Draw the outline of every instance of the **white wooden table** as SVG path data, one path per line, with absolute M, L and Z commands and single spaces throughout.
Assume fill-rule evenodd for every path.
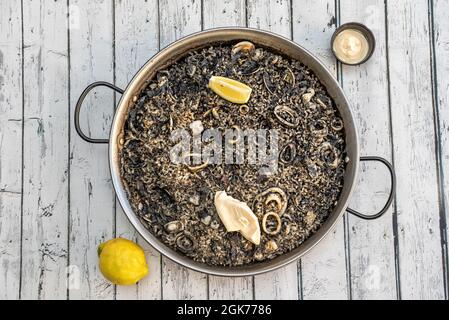
M 339 0 L 176 0 L 53 0 L 0 0 L 0 299 L 7 299 L 289 299 L 448 299 L 447 221 L 449 210 L 449 0 L 367 0 L 361 1 Z M 199 30 L 220 26 L 246 26 L 270 30 L 300 43 L 322 59 L 338 78 L 350 100 L 360 134 L 362 155 L 381 155 L 394 162 L 398 183 L 394 207 L 381 219 L 369 222 L 347 215 L 323 242 L 302 260 L 278 271 L 255 277 L 227 279 L 192 272 L 162 257 L 142 240 L 128 223 L 115 198 L 108 169 L 107 146 L 88 145 L 77 136 L 72 122 L 74 105 L 82 90 L 91 82 L 105 80 L 124 87 L 139 68 L 157 51 L 179 38 Z M 97 267 L 97 244 L 118 235 L 136 240 L 146 249 L 150 265 L 150 276 L 135 287 L 115 287 L 104 281 Z M 348 21 L 359 21 L 369 26 L 376 36 L 377 46 L 373 57 L 363 66 L 349 67 L 338 65 L 330 51 L 329 41 L 335 27 Z M 359 186 L 350 206 L 373 212 L 384 203 L 389 189 L 387 172 L 380 166 L 369 165 L 362 167 Z M 82 117 L 84 128 L 94 137 L 107 137 L 117 98 L 105 90 L 93 95 Z

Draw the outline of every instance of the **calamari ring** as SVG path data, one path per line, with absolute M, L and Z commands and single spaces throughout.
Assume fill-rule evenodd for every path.
M 285 126 L 288 127 L 296 127 L 299 125 L 300 121 L 298 113 L 294 110 L 284 105 L 280 105 L 275 107 L 274 112 L 275 117 Z M 284 116 L 288 114 L 288 118 Z
M 293 162 L 296 156 L 296 147 L 293 143 L 289 143 L 291 144 L 288 144 L 282 149 L 280 154 L 279 157 L 281 162 L 285 164 L 289 164 Z
M 262 228 L 264 232 L 270 235 L 274 235 L 278 234 L 281 230 L 281 219 L 278 214 L 273 212 L 269 212 L 263 216 L 262 223 Z M 276 221 L 276 229 L 270 231 L 267 227 L 267 222 L 269 217 L 274 217 Z
M 281 217 L 285 212 L 287 208 L 288 202 L 288 198 L 285 192 L 281 189 L 277 187 L 273 187 L 268 189 L 263 192 L 258 194 L 255 198 L 253 204 L 253 209 L 255 210 L 257 202 L 261 201 L 266 207 L 270 202 L 276 202 L 277 205 L 279 209 L 277 213 Z M 275 196 L 269 196 L 273 194 Z
M 187 153 L 182 156 L 182 163 L 186 165 L 189 170 L 193 173 L 200 171 L 206 168 L 209 164 L 209 159 L 205 159 L 207 160 L 205 162 L 201 164 L 196 166 L 192 166 L 189 164 L 185 162 L 185 160 L 191 157 L 200 157 L 201 159 L 201 154 L 195 153 Z
M 248 105 L 244 104 L 245 105 L 241 105 L 239 109 L 240 113 L 243 115 L 245 115 L 249 113 L 249 109 Z

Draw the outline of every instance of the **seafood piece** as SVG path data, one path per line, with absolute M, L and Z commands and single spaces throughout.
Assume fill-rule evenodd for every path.
M 327 109 L 328 108 L 326 104 L 323 103 L 321 99 L 317 98 L 316 101 L 323 109 Z
M 274 92 L 276 89 L 275 85 L 270 81 L 268 73 L 265 72 L 263 75 L 263 79 L 264 85 L 268 92 L 272 94 L 274 94 Z
M 164 227 L 164 229 L 169 233 L 177 233 L 183 230 L 184 230 L 184 226 L 182 222 L 178 221 L 174 221 L 167 223 Z
M 279 212 L 281 212 L 283 208 L 283 202 L 279 194 L 275 193 L 270 193 L 265 201 L 265 205 L 268 206 L 273 202 L 276 204 L 277 210 Z
M 208 165 L 209 160 L 205 160 L 207 161 L 202 164 L 197 166 L 187 166 L 189 170 L 193 173 L 199 172 L 200 171 L 206 168 Z
M 232 50 L 232 54 L 236 54 L 239 52 L 250 52 L 254 50 L 255 48 L 254 44 L 248 41 L 242 41 L 233 46 Z
M 188 253 L 194 250 L 196 246 L 196 243 L 193 237 L 184 233 L 182 233 L 176 237 L 176 246 L 180 251 L 184 253 Z
M 305 217 L 304 216 L 304 220 L 308 227 L 312 226 L 313 222 L 314 223 L 316 219 L 316 214 L 312 211 L 308 211 Z
M 248 114 L 249 110 L 249 109 L 248 105 L 244 104 L 245 105 L 241 105 L 239 109 L 240 113 L 243 115 L 244 115 Z
M 302 95 L 302 100 L 304 104 L 308 104 L 315 95 L 315 90 L 311 88 L 309 88 L 306 93 Z
M 163 76 L 159 78 L 158 85 L 159 87 L 163 87 L 168 81 L 168 80 L 167 76 Z
M 262 228 L 265 233 L 269 235 L 274 235 L 278 234 L 281 230 L 281 219 L 277 213 L 273 212 L 269 212 L 263 216 L 262 224 Z
M 295 76 L 293 72 L 290 68 L 287 67 L 287 71 L 283 79 L 293 87 L 294 85 L 295 87 L 296 80 Z
M 187 66 L 186 69 L 187 74 L 189 77 L 193 77 L 195 74 L 197 69 L 198 68 L 194 65 L 191 64 Z
M 202 223 L 207 226 L 210 225 L 212 217 L 211 219 L 211 216 L 208 215 L 203 217 L 202 216 L 201 221 Z
M 259 252 L 255 252 L 254 255 L 254 259 L 257 261 L 262 261 L 264 260 L 264 256 L 263 252 L 257 251 Z
M 248 240 L 257 245 L 260 245 L 260 230 L 259 223 L 257 218 L 247 204 L 232 197 L 227 195 L 225 191 L 218 191 L 215 196 L 215 205 L 218 215 L 225 226 L 228 232 L 238 231 Z
M 310 128 L 313 135 L 317 137 L 323 137 L 327 135 L 328 134 L 328 130 L 327 123 L 322 118 L 311 125 Z
M 270 64 L 275 65 L 280 61 L 280 57 L 277 55 L 273 55 L 268 59 Z
M 336 148 L 329 143 L 325 141 L 320 147 L 319 152 L 320 156 L 320 160 L 328 166 L 333 169 L 337 168 L 340 162 L 339 156 L 337 151 Z
M 288 198 L 285 192 L 281 189 L 277 187 L 273 187 L 261 193 L 256 196 L 253 204 L 253 208 L 255 208 L 258 202 L 262 200 L 262 201 L 265 206 L 269 206 L 270 202 L 275 202 L 277 207 L 277 215 L 278 213 L 280 217 L 281 216 L 285 213 L 287 206 L 288 202 Z
M 332 129 L 334 129 L 336 131 L 340 131 L 342 130 L 344 126 L 342 118 L 336 117 L 332 119 L 331 124 Z
M 191 172 L 194 173 L 198 172 L 206 168 L 209 164 L 209 159 L 208 159 L 203 163 L 201 163 L 201 154 L 191 153 L 187 153 L 182 156 L 182 163 L 184 163 Z M 192 165 L 196 163 L 194 162 L 198 162 L 201 164 L 197 165 Z M 195 159 L 196 157 L 197 161 L 190 159 Z
M 194 195 L 190 197 L 189 198 L 189 202 L 194 205 L 197 206 L 199 206 L 200 202 L 200 198 L 199 195 L 195 194 L 197 195 Z
M 220 225 L 218 221 L 216 220 L 212 220 L 211 224 L 210 222 L 210 227 L 215 230 L 217 230 L 218 229 Z
M 264 54 L 262 49 L 260 48 L 259 48 L 255 50 L 252 58 L 256 61 L 260 61 L 263 57 Z
M 219 120 L 220 118 L 219 114 L 218 110 L 219 112 L 219 108 L 214 108 L 211 110 L 212 116 L 213 114 L 214 119 Z
M 152 223 L 150 222 L 152 222 L 152 218 L 151 220 L 152 216 L 149 214 L 144 214 L 146 215 L 142 215 L 141 218 L 146 222 Z
M 254 74 L 261 70 L 261 68 L 259 64 L 255 61 L 251 60 L 244 64 L 241 68 L 242 70 L 238 72 L 239 74 L 247 76 L 250 75 Z
M 318 177 L 319 173 L 319 172 L 318 168 L 314 162 L 309 160 L 308 162 L 307 160 L 307 171 L 310 177 L 310 178 L 314 179 Z
M 278 246 L 276 242 L 273 240 L 268 241 L 265 245 L 265 251 L 269 252 L 270 253 L 274 252 L 278 250 Z
M 296 127 L 299 125 L 299 121 L 300 121 L 298 113 L 294 110 L 284 105 L 280 105 L 280 106 L 275 107 L 274 112 L 275 117 L 284 125 L 288 127 Z
M 288 143 L 281 151 L 279 157 L 280 161 L 285 164 L 289 164 L 293 162 L 296 156 L 296 148 L 295 144 L 291 143 Z

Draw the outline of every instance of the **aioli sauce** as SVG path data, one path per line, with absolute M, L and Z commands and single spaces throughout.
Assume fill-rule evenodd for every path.
M 347 29 L 340 32 L 335 38 L 333 45 L 333 50 L 336 55 L 338 59 L 345 63 L 352 64 L 357 64 L 365 59 L 369 52 L 369 45 L 368 41 L 364 35 L 360 32 L 356 30 L 352 29 Z

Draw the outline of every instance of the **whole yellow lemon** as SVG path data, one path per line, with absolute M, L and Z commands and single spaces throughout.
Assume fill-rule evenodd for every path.
M 148 274 L 148 268 L 144 252 L 140 246 L 129 240 L 122 238 L 116 238 L 99 245 L 98 250 L 100 270 L 106 279 L 107 279 L 114 284 L 121 285 L 134 285 Z

